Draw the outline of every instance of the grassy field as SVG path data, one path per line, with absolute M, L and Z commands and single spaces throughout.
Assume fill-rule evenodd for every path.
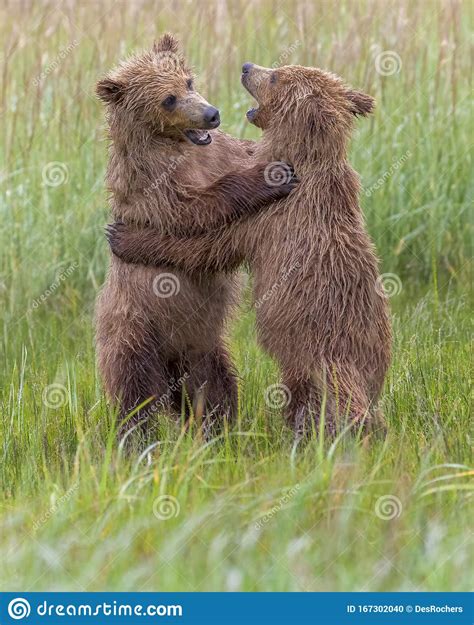
M 0 357 L 0 482 L 1 590 L 472 590 L 472 434 L 469 409 L 470 236 L 468 214 L 472 199 L 469 32 L 469 3 L 401 0 L 330 1 L 107 2 L 4 2 L 0 11 L 0 124 L 1 140 L 0 305 L 3 327 Z M 248 293 L 231 331 L 232 350 L 242 377 L 239 426 L 209 444 L 169 423 L 159 425 L 159 442 L 141 455 L 126 456 L 117 448 L 111 426 L 113 416 L 103 396 L 95 365 L 92 318 L 94 302 L 108 266 L 108 248 L 102 230 L 109 217 L 103 181 L 107 155 L 102 106 L 94 98 L 94 82 L 128 52 L 147 46 L 165 29 L 179 34 L 200 78 L 200 91 L 221 109 L 224 130 L 243 136 L 259 136 L 243 119 L 250 100 L 239 84 L 240 65 L 248 59 L 265 66 L 298 63 L 329 68 L 378 98 L 376 116 L 360 121 L 352 147 L 352 162 L 363 178 L 362 201 L 370 232 L 377 245 L 393 312 L 395 351 L 383 398 L 389 429 L 386 441 L 372 441 L 346 434 L 334 441 L 317 438 L 297 449 L 278 411 L 265 406 L 265 389 L 279 380 L 277 367 L 256 347 L 252 307 Z

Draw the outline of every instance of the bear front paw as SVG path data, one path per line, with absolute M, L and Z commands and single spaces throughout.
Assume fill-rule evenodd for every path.
M 113 254 L 123 260 L 128 260 L 126 257 L 126 238 L 130 235 L 128 227 L 124 222 L 116 221 L 115 223 L 109 224 L 105 227 L 105 234 Z

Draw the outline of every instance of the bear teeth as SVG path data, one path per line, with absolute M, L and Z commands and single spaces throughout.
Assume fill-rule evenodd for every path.
M 196 129 L 190 129 L 184 131 L 184 135 L 195 145 L 207 145 L 211 143 L 212 139 L 211 135 L 208 131 Z

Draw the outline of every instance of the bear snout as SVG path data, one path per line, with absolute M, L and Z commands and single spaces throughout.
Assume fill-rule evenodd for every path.
M 219 126 L 220 122 L 220 114 L 218 109 L 212 106 L 208 106 L 204 111 L 203 118 L 205 122 L 209 128 L 215 128 Z
M 254 64 L 250 62 L 247 62 L 243 64 L 242 69 L 242 74 L 246 74 L 250 73 L 250 71 Z

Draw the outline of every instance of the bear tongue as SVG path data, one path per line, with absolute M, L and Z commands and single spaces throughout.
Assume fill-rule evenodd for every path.
M 212 138 L 209 132 L 205 130 L 194 129 L 190 129 L 184 131 L 185 136 L 195 145 L 206 145 L 212 142 Z

